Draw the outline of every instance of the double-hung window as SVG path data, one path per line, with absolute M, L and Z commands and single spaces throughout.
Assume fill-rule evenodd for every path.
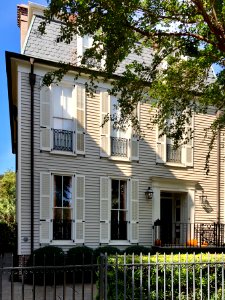
M 109 243 L 111 242 L 120 244 L 125 242 L 136 243 L 138 242 L 139 230 L 139 185 L 138 180 L 132 179 L 120 179 L 105 177 L 101 177 L 100 180 L 100 243 Z
M 53 132 L 53 150 L 57 150 L 73 152 L 75 144 L 74 141 L 74 137 L 75 125 L 74 121 L 75 103 L 75 99 L 73 99 L 73 90 L 74 89 L 60 86 L 56 86 L 52 89 L 53 103 L 53 126 L 52 130 Z
M 53 240 L 72 240 L 72 233 L 73 207 L 74 201 L 73 197 L 72 186 L 72 176 L 53 175 L 53 179 L 54 183 L 53 196 Z
M 107 91 L 102 91 L 100 94 L 101 105 L 100 106 L 101 111 L 100 124 L 100 157 L 107 157 L 113 159 L 131 160 L 138 161 L 139 159 L 139 138 L 134 134 L 133 134 L 131 126 L 125 124 L 124 128 L 118 127 L 114 121 L 110 122 L 110 116 L 112 116 L 119 119 L 120 111 L 118 107 L 118 101 L 116 97 L 109 95 Z M 103 122 L 108 115 L 109 121 Z
M 82 37 L 78 35 L 77 38 L 77 64 L 80 65 L 84 54 L 86 50 L 91 48 L 93 45 L 93 37 L 90 35 L 86 35 L 82 36 Z M 100 61 L 99 61 L 95 58 L 90 57 L 86 59 L 85 63 L 88 67 L 95 68 L 100 68 L 104 66 L 104 59 L 103 59 Z
M 127 240 L 127 181 L 123 180 L 118 180 L 112 179 L 111 184 L 112 185 L 111 192 L 111 231 L 111 240 Z
M 184 138 L 184 143 L 176 149 L 174 146 L 173 140 L 169 138 L 165 135 L 161 135 L 157 127 L 156 134 L 156 162 L 159 163 L 165 163 L 191 167 L 193 166 L 193 137 L 192 133 L 194 124 L 194 117 L 192 117 L 190 124 L 186 124 L 185 132 L 186 136 Z M 187 140 L 185 139 L 188 138 Z
M 85 217 L 85 177 L 82 175 L 74 174 L 70 174 L 41 172 L 40 177 L 40 243 L 44 244 L 59 243 L 84 243 Z
M 58 153 L 85 154 L 85 136 L 86 114 L 86 94 L 84 85 L 74 85 L 68 84 L 53 85 L 49 87 L 42 87 L 40 94 L 40 148 L 44 151 L 53 151 Z

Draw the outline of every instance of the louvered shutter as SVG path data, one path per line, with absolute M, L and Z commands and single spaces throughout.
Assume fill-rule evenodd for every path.
M 137 180 L 131 179 L 130 184 L 130 242 L 133 243 L 138 243 L 139 239 L 139 181 Z
M 85 176 L 80 175 L 76 175 L 75 196 L 75 221 L 76 227 L 75 231 L 76 233 L 75 242 L 78 243 L 84 243 L 85 235 Z
M 40 243 L 49 243 L 51 238 L 51 187 L 51 174 L 49 173 L 41 173 L 40 176 Z
M 103 127 L 102 125 L 106 116 L 110 113 L 110 108 L 109 97 L 108 92 L 101 92 L 100 97 L 100 109 L 101 113 L 100 120 L 100 157 L 108 157 L 110 152 L 110 121 L 106 122 Z
M 100 180 L 100 243 L 108 243 L 109 241 L 109 217 L 110 201 L 110 197 L 109 190 L 110 192 L 109 183 L 110 182 L 108 177 L 101 177 Z
M 184 148 L 185 148 L 185 162 L 186 166 L 193 166 L 193 136 L 187 143 Z M 191 124 L 186 124 L 186 131 L 189 138 L 193 135 L 192 133 L 194 126 L 194 116 L 192 116 L 190 123 Z
M 135 161 L 139 160 L 139 137 L 137 135 L 133 135 L 132 133 L 131 142 L 131 160 L 135 160 Z
M 132 128 L 131 137 L 131 143 L 130 147 L 131 155 L 131 160 L 139 161 L 139 137 Z M 139 103 L 135 109 L 134 108 L 133 115 L 137 117 L 140 122 L 140 116 L 139 118 L 140 110 L 140 106 Z
M 40 96 L 40 148 L 41 150 L 50 151 L 51 149 L 51 101 L 50 88 L 46 86 L 42 86 L 44 87 L 41 87 Z
M 86 94 L 85 87 L 80 85 L 77 85 L 76 88 L 76 93 L 77 95 L 76 100 L 77 98 L 76 105 L 76 109 L 77 107 L 76 114 L 76 152 L 79 154 L 85 154 L 85 139 L 86 111 Z
M 165 163 L 166 161 L 166 135 L 161 135 L 163 136 L 159 137 L 160 133 L 161 133 L 157 125 L 156 134 L 156 163 Z

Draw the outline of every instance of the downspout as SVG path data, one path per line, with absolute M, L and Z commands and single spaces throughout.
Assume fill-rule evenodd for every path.
M 31 198 L 31 204 L 30 209 L 31 207 L 31 220 L 30 218 L 31 224 L 30 230 L 31 234 L 31 253 L 33 252 L 34 248 L 34 199 L 34 87 L 36 80 L 36 74 L 34 74 L 34 59 L 30 57 L 30 62 L 31 66 L 29 75 L 29 79 L 31 96 L 31 122 L 30 141 L 31 145 L 30 152 L 30 163 L 31 177 L 30 182 L 31 186 L 30 190 Z
M 220 224 L 220 174 L 221 168 L 220 159 L 221 153 L 220 146 L 220 137 L 221 137 L 220 133 L 220 129 L 218 129 L 217 138 L 217 223 Z
M 221 163 L 221 159 L 220 161 L 221 153 L 221 133 L 220 128 L 218 128 L 217 137 L 217 221 L 218 227 L 219 229 L 220 219 L 220 181 Z M 217 113 L 217 118 L 219 118 L 221 114 L 221 113 L 219 110 Z
M 223 242 L 221 239 L 220 221 L 220 180 L 221 162 L 220 158 L 221 156 L 221 148 L 220 150 L 221 144 L 221 134 L 220 127 L 218 128 L 217 137 L 217 246 L 221 246 Z M 220 117 L 221 112 L 219 111 L 218 110 L 217 117 Z

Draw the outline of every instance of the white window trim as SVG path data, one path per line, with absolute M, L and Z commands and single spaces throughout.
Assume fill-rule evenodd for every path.
M 73 121 L 74 127 L 72 131 L 73 131 L 73 149 L 72 151 L 68 151 L 53 149 L 53 131 L 54 127 L 53 122 L 54 118 L 53 113 L 53 106 L 54 104 L 52 99 L 53 89 L 55 85 L 54 84 L 50 86 L 49 85 L 50 101 L 50 149 L 42 149 L 41 142 L 41 137 L 40 140 L 40 151 L 43 152 L 49 152 L 50 154 L 67 156 L 71 156 L 75 157 L 80 155 L 84 156 L 85 154 L 86 142 L 86 121 L 87 123 L 86 116 L 86 101 L 85 99 L 84 108 L 84 114 L 85 122 L 84 127 L 85 125 L 84 132 L 84 153 L 79 153 L 79 151 L 77 148 L 77 98 L 74 99 L 76 102 L 74 107 L 75 111 L 74 110 L 74 115 L 71 120 Z M 77 97 L 77 86 L 81 85 L 85 86 L 78 81 L 76 82 L 65 81 L 65 79 L 63 82 L 62 80 L 58 86 L 64 88 L 71 88 L 73 93 L 75 94 L 75 97 Z M 41 115 L 40 113 L 40 133 L 42 129 Z M 42 84 L 42 79 L 40 82 L 40 87 Z M 68 118 L 62 118 L 66 120 Z M 40 100 L 40 104 L 41 106 L 41 102 Z M 41 108 L 40 106 L 40 110 L 41 112 Z
M 51 176 L 51 201 L 51 205 L 50 209 L 51 213 L 50 234 L 50 245 L 74 245 L 77 243 L 76 242 L 73 238 L 75 235 L 75 231 L 74 233 L 75 227 L 74 228 L 75 216 L 75 201 L 76 201 L 74 193 L 75 178 L 76 174 L 72 173 L 63 172 L 59 171 L 60 172 L 55 171 L 54 172 L 50 172 Z M 53 203 L 54 189 L 53 191 L 54 183 L 54 176 L 71 176 L 72 178 L 72 193 L 74 197 L 72 204 L 73 203 L 72 211 L 73 209 L 72 218 L 72 222 L 71 227 L 72 225 L 71 232 L 71 239 L 69 240 L 54 240 L 53 237 Z
M 156 164 L 159 165 L 164 165 L 170 167 L 186 168 L 186 169 L 190 168 L 194 168 L 194 161 L 192 166 L 186 164 L 186 157 L 184 162 L 184 157 L 186 153 L 186 144 L 184 144 L 180 145 L 181 149 L 181 162 L 170 162 L 166 160 L 167 158 L 167 144 L 169 144 L 167 141 L 167 137 L 165 137 L 165 155 L 165 161 L 160 161 L 160 162 L 156 160 Z M 158 126 L 156 125 L 157 126 L 156 133 L 156 157 L 157 155 L 157 151 L 158 151 L 157 147 L 158 141 Z M 194 140 L 193 140 L 192 155 L 194 160 Z M 194 137 L 194 136 L 191 138 L 194 139 Z M 183 163 L 182 161 L 183 159 Z
M 112 180 L 119 180 L 126 181 L 127 189 L 127 194 L 126 201 L 127 209 L 126 207 L 127 217 L 126 215 L 127 221 L 127 240 L 112 240 L 111 237 L 111 213 L 112 207 L 111 209 L 112 201 L 112 187 L 111 189 L 110 198 L 109 215 L 109 219 L 110 229 L 109 227 L 110 233 L 109 244 L 118 245 L 130 244 L 130 212 L 130 187 L 131 189 L 130 182 L 130 178 L 116 177 L 110 177 L 109 179 L 111 182 L 111 188 L 112 186 Z
M 101 155 L 101 149 L 100 152 L 100 158 L 106 159 L 114 161 L 134 162 L 139 162 L 140 156 L 140 140 L 138 137 L 138 158 L 136 159 L 132 159 L 132 128 L 133 127 L 129 126 L 126 133 L 126 138 L 128 143 L 127 150 L 127 157 L 112 155 L 111 152 L 111 137 L 113 137 L 112 132 L 112 126 L 113 122 L 109 120 L 108 122 L 111 124 L 109 124 L 108 141 L 109 145 L 108 147 L 109 151 L 108 156 L 105 156 Z M 112 97 L 111 95 L 107 95 L 109 96 L 109 104 L 108 102 L 109 112 L 108 110 L 109 116 L 111 113 Z M 102 113 L 101 108 L 101 104 L 100 107 L 100 129 L 102 124 L 102 119 L 101 115 Z M 140 107 L 139 103 L 137 107 L 138 111 L 138 117 L 140 120 Z M 102 92 L 106 92 L 108 91 L 104 89 L 100 89 L 100 95 Z M 101 137 L 101 129 L 100 131 L 100 139 Z M 101 99 L 101 94 L 100 97 Z

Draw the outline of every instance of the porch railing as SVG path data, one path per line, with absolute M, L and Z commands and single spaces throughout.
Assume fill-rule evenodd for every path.
M 173 145 L 171 144 L 167 144 L 166 146 L 166 150 L 167 162 L 181 163 L 181 149 L 180 147 L 175 149 Z
M 73 151 L 73 131 L 64 130 L 58 129 L 52 129 L 53 133 L 53 150 L 68 151 Z
M 124 138 L 111 137 L 111 154 L 112 156 L 127 157 L 128 155 L 128 139 Z
M 205 246 L 221 247 L 225 245 L 224 228 L 225 224 L 209 223 L 179 223 L 181 222 L 173 223 L 168 223 L 159 222 L 153 226 L 154 236 L 154 244 L 157 246 L 172 247 L 176 246 L 197 247 L 207 247 Z

